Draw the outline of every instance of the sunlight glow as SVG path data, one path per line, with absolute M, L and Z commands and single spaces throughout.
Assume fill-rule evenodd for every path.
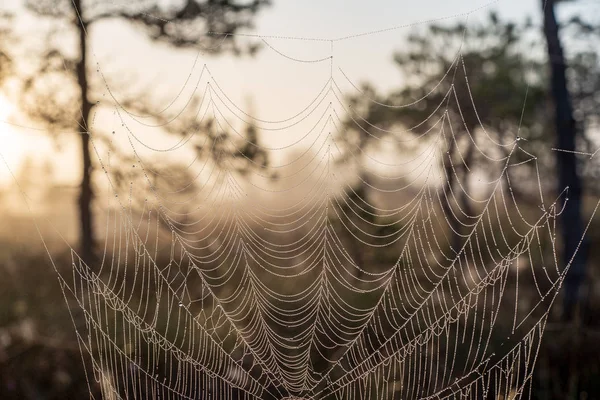
M 26 141 L 16 129 L 8 123 L 10 116 L 14 113 L 15 108 L 4 96 L 0 95 L 0 142 L 1 148 L 0 153 L 14 174 L 18 169 L 26 154 L 27 150 Z M 0 170 L 0 183 L 5 184 L 10 184 L 12 178 L 8 169 L 3 166 Z

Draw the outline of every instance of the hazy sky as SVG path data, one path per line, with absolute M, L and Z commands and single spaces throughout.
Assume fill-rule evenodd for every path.
M 256 33 L 261 35 L 292 36 L 331 39 L 454 16 L 444 21 L 465 21 L 465 13 L 479 9 L 468 17 L 470 21 L 483 17 L 491 10 L 497 10 L 503 17 L 520 20 L 526 16 L 539 17 L 540 0 L 423 0 L 415 1 L 393 0 L 273 0 L 273 6 L 261 13 L 256 22 Z M 245 108 L 251 97 L 254 111 L 260 119 L 277 120 L 296 114 L 314 98 L 331 74 L 330 62 L 310 63 L 297 62 L 282 56 L 278 51 L 292 58 L 304 60 L 320 59 L 331 55 L 331 42 L 265 39 L 276 50 L 266 47 L 254 58 L 234 58 L 230 56 L 200 57 L 199 62 L 206 64 L 219 84 L 234 102 Z M 108 22 L 97 26 L 91 31 L 93 58 L 109 76 L 116 71 L 125 71 L 137 80 L 136 85 L 149 85 L 165 95 L 176 93 L 189 75 L 197 50 L 176 51 L 150 43 L 139 33 L 123 22 Z M 356 84 L 368 80 L 381 90 L 397 87 L 401 81 L 392 61 L 392 53 L 402 46 L 402 38 L 413 28 L 409 26 L 372 35 L 363 36 L 334 43 L 334 78 L 342 80 L 335 67 L 341 67 Z M 12 169 L 17 169 L 24 154 L 48 155 L 57 161 L 57 176 L 60 180 L 71 182 L 79 177 L 79 158 L 76 141 L 62 139 L 62 150 L 58 151 L 43 133 L 19 129 L 6 124 L 0 124 L 0 139 L 3 144 L 3 153 Z M 0 120 L 6 120 L 12 106 L 0 97 Z M 0 168 L 0 180 L 7 181 L 8 175 L 3 164 Z M 107 123 L 110 117 L 102 117 L 100 124 Z M 30 25 L 28 29 L 35 29 L 35 25 Z

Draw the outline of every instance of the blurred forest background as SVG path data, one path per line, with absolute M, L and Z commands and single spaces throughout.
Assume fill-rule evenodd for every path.
M 252 28 L 257 14 L 270 6 L 269 0 L 183 1 L 167 7 L 159 1 L 131 1 L 121 7 L 105 0 L 27 0 L 19 8 L 6 8 L 0 15 L 0 76 L 3 96 L 19 116 L 2 116 L 0 131 L 8 124 L 38 127 L 58 143 L 66 136 L 77 136 L 79 160 L 71 161 L 81 182 L 75 185 L 54 182 L 52 154 L 42 157 L 32 148 L 14 172 L 18 187 L 10 179 L 0 190 L 0 399 L 72 399 L 89 397 L 81 354 L 57 279 L 29 214 L 47 218 L 60 229 L 85 262 L 94 266 L 100 255 L 103 176 L 87 132 L 94 114 L 108 99 L 101 96 L 105 83 L 100 79 L 89 42 L 97 23 L 116 20 L 129 24 L 154 46 L 166 46 L 176 52 L 202 45 L 213 56 L 249 57 L 266 49 L 241 42 L 233 35 L 222 37 L 203 34 L 207 31 L 234 33 Z M 380 103 L 397 104 L 429 94 L 454 61 L 456 44 L 465 43 L 462 53 L 472 93 L 461 92 L 461 74 L 457 75 L 456 87 L 460 97 L 473 96 L 479 106 L 478 114 L 465 117 L 465 132 L 477 132 L 480 124 L 501 143 L 523 137 L 523 148 L 537 155 L 539 170 L 526 167 L 510 178 L 514 194 L 525 210 L 538 207 L 538 172 L 549 199 L 560 195 L 567 186 L 568 201 L 560 217 L 561 259 L 565 264 L 574 259 L 546 330 L 533 381 L 533 397 L 543 399 L 571 399 L 600 398 L 600 220 L 600 215 L 593 220 L 583 246 L 574 256 L 584 229 L 600 194 L 600 158 L 595 156 L 600 146 L 600 16 L 586 10 L 588 2 L 583 1 L 563 19 L 558 10 L 579 1 L 525 0 L 538 3 L 539 15 L 509 21 L 492 12 L 465 28 L 463 22 L 441 22 L 402 31 L 393 60 L 405 83 L 382 91 L 365 81 L 360 90 Z M 400 125 L 413 126 L 427 120 L 432 108 L 444 100 L 443 94 L 429 96 L 424 106 L 417 108 L 389 109 L 348 93 L 348 100 L 365 121 L 353 137 L 339 138 L 350 146 L 370 147 L 375 138 L 386 135 L 372 125 L 385 129 Z M 191 129 L 205 132 L 210 144 L 196 148 L 201 157 L 223 163 L 223 154 L 237 166 L 243 178 L 251 168 L 267 169 L 270 154 L 256 146 L 265 140 L 254 128 L 245 128 L 246 142 L 241 142 L 237 152 L 218 147 L 225 139 L 211 134 L 210 122 L 198 127 L 193 115 L 181 115 L 175 124 L 168 125 L 167 135 L 182 136 Z M 462 155 L 452 149 L 444 168 L 458 172 L 440 189 L 449 192 L 469 185 L 470 175 L 481 161 L 471 144 Z M 139 114 L 152 115 L 160 123 L 172 118 L 149 86 L 130 90 L 122 103 Z M 112 179 L 126 192 L 130 181 L 140 178 L 121 166 L 129 166 L 136 161 L 112 146 Z M 353 260 L 360 265 L 394 263 L 395 254 L 380 254 L 355 242 L 346 234 Z M 384 185 L 365 172 L 344 195 L 355 205 L 374 195 L 372 187 Z M 71 264 L 69 251 L 52 232 L 43 232 L 52 256 L 67 269 Z M 172 180 L 155 183 L 165 188 L 187 178 L 184 168 L 175 164 L 153 164 L 154 171 L 168 170 Z M 19 35 L 20 13 L 25 13 L 47 33 L 37 38 Z M 113 85 L 127 87 L 136 71 L 116 71 L 110 79 Z M 111 131 L 100 128 L 95 139 L 110 148 Z M 379 194 L 378 201 L 388 204 L 407 200 Z M 455 206 L 469 210 L 469 200 L 458 198 Z M 32 210 L 23 205 L 20 189 L 28 195 Z M 172 29 L 167 20 L 181 22 L 182 29 Z M 458 118 L 462 111 L 451 106 L 448 112 Z M 357 163 L 356 159 L 341 157 L 339 163 Z M 373 215 L 367 212 L 359 216 L 369 223 Z M 455 231 L 461 231 L 461 220 L 453 221 Z M 142 203 L 146 193 L 136 193 Z

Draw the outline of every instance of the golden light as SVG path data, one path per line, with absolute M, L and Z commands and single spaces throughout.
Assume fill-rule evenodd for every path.
M 10 172 L 16 173 L 20 165 L 24 159 L 29 150 L 33 156 L 36 152 L 32 149 L 28 149 L 28 141 L 24 133 L 9 122 L 11 116 L 15 111 L 14 105 L 7 100 L 3 95 L 0 95 L 0 153 L 4 159 L 0 164 L 0 183 L 5 184 L 10 184 L 13 179 Z M 30 145 L 35 145 L 32 139 Z

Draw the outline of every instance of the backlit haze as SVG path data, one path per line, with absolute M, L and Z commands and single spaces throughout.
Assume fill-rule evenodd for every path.
M 446 21 L 467 20 L 463 14 L 476 10 L 469 19 L 481 18 L 494 9 L 504 17 L 519 20 L 531 15 L 534 21 L 538 21 L 538 1 L 501 0 L 497 1 L 467 0 L 452 0 L 441 2 L 437 0 L 407 1 L 381 0 L 369 2 L 368 7 L 360 0 L 297 1 L 274 0 L 272 6 L 258 16 L 253 33 L 268 36 L 290 36 L 331 39 L 394 27 L 407 26 L 372 35 L 362 36 L 335 43 L 333 72 L 336 81 L 345 84 L 342 88 L 350 93 L 352 88 L 336 68 L 341 67 L 354 84 L 368 82 L 381 91 L 398 86 L 402 79 L 393 63 L 393 51 L 402 47 L 402 39 L 412 29 L 411 24 L 449 17 Z M 330 62 L 300 63 L 281 56 L 278 51 L 292 58 L 304 60 L 320 59 L 331 55 L 331 42 L 325 41 L 285 40 L 267 37 L 270 48 L 266 46 L 253 58 L 225 55 L 210 57 L 200 55 L 198 65 L 206 64 L 215 79 L 231 100 L 244 109 L 250 109 L 259 119 L 280 120 L 296 114 L 314 99 L 329 78 L 331 71 Z M 178 92 L 190 73 L 197 50 L 174 50 L 148 41 L 135 28 L 123 21 L 107 21 L 94 26 L 90 32 L 92 53 L 91 63 L 99 63 L 101 71 L 113 82 L 123 77 L 117 74 L 127 73 L 125 80 L 140 88 L 150 87 L 165 104 Z M 13 173 L 19 169 L 26 155 L 37 165 L 46 164 L 48 159 L 53 166 L 53 177 L 59 184 L 76 184 L 79 178 L 80 162 L 75 134 L 62 135 L 55 139 L 18 115 L 18 109 L 10 103 L 8 95 L 0 95 L 0 139 L 2 143 L 2 153 Z M 39 18 L 30 17 L 15 4 L 24 43 L 39 41 Z M 269 147 L 283 147 L 294 141 L 293 133 L 280 131 L 272 134 L 261 133 L 261 142 Z M 111 110 L 99 110 L 94 127 L 108 131 L 115 129 L 116 122 Z M 13 180 L 4 164 L 0 169 L 0 182 L 5 184 Z M 155 139 L 168 147 L 168 141 L 178 139 L 159 136 Z M 244 39 L 257 43 L 257 38 Z M 118 96 L 119 90 L 111 87 Z

